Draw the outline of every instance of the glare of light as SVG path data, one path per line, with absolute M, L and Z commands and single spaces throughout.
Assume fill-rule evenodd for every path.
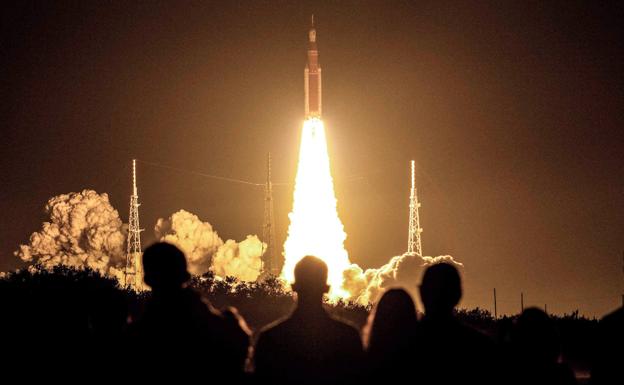
M 344 245 L 346 234 L 342 223 L 337 212 L 337 203 L 332 180 L 324 126 L 323 122 L 318 118 L 310 118 L 305 121 L 303 127 L 300 147 L 299 160 L 294 192 L 292 211 L 289 215 L 290 223 L 287 240 L 284 245 L 284 253 L 285 261 L 281 276 L 288 282 L 292 284 L 294 277 L 294 268 L 297 262 L 306 255 L 313 255 L 323 260 L 328 265 L 328 282 L 331 286 L 329 296 L 330 300 L 348 297 L 348 293 L 342 289 L 343 273 L 350 265 L 349 257 Z

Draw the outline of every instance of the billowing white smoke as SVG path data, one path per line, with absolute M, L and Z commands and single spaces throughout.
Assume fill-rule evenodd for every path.
M 365 305 L 371 302 L 378 300 L 381 295 L 386 290 L 393 287 L 401 287 L 413 293 L 425 268 L 430 265 L 441 262 L 452 263 L 461 267 L 463 265 L 456 261 L 449 255 L 433 257 L 426 256 L 422 257 L 413 255 L 403 255 L 393 257 L 388 263 L 377 269 L 368 269 L 364 270 L 356 264 L 352 264 L 348 269 L 343 272 L 343 287 L 350 295 L 349 300 Z
M 176 245 L 185 252 L 187 259 L 189 270 L 192 274 L 200 275 L 208 271 L 210 267 L 212 255 L 223 245 L 223 242 L 209 222 L 202 222 L 196 215 L 184 210 L 180 210 L 166 219 L 160 218 L 158 219 L 154 229 L 156 237 L 162 241 L 168 242 Z
M 38 263 L 46 269 L 60 264 L 79 268 L 88 267 L 104 274 L 121 278 L 125 261 L 127 228 L 122 222 L 117 211 L 111 205 L 106 193 L 99 194 L 91 189 L 80 192 L 60 195 L 49 199 L 45 207 L 45 212 L 49 217 L 40 231 L 32 233 L 28 244 L 20 246 L 14 254 L 25 262 Z M 241 280 L 252 281 L 258 278 L 261 268 L 261 258 L 266 246 L 257 236 L 253 235 L 238 243 L 233 240 L 223 241 L 208 222 L 203 222 L 194 214 L 181 209 L 166 219 L 158 219 L 154 229 L 158 238 L 177 245 L 184 251 L 188 259 L 190 273 L 201 274 L 211 270 L 219 277 L 233 276 Z M 413 292 L 426 266 L 443 261 L 460 265 L 451 256 L 425 257 L 404 255 L 393 257 L 388 263 L 377 269 L 363 269 L 352 263 L 343 273 L 343 288 L 348 294 L 348 299 L 363 304 L 376 301 L 385 290 L 391 287 L 401 286 Z
M 29 244 L 20 246 L 14 254 L 26 262 L 37 263 L 46 268 L 50 268 L 59 264 L 76 267 L 89 267 L 102 273 L 119 277 L 121 273 L 121 267 L 125 261 L 125 249 L 126 229 L 121 220 L 117 211 L 111 205 L 106 193 L 100 194 L 92 190 L 83 190 L 82 192 L 65 194 L 50 198 L 45 207 L 45 213 L 49 216 L 48 221 L 44 222 L 40 231 L 31 234 Z
M 64 194 L 49 199 L 44 210 L 49 217 L 40 231 L 32 233 L 28 244 L 22 245 L 13 253 L 23 261 L 49 268 L 59 264 L 79 268 L 89 267 L 105 275 L 116 277 L 122 282 L 126 253 L 127 225 L 123 224 L 117 211 L 111 205 L 106 193 L 99 194 L 92 190 L 85 190 L 81 192 Z M 192 274 L 202 274 L 212 269 L 220 277 L 230 276 L 249 281 L 257 279 L 261 268 L 261 257 L 266 247 L 256 236 L 248 236 L 244 241 L 237 243 L 233 240 L 223 241 L 208 222 L 203 222 L 195 215 L 181 209 L 166 219 L 158 219 L 155 228 L 156 235 L 161 240 L 176 244 L 185 252 L 189 265 L 189 269 Z
M 237 244 L 234 240 L 227 240 L 224 245 L 219 248 L 213 257 L 211 270 L 219 277 L 234 276 L 243 281 L 253 281 L 257 279 L 261 271 L 262 266 L 261 257 L 266 246 L 256 235 L 248 235 L 246 239 Z
M 184 210 L 180 210 L 166 219 L 160 218 L 157 222 L 155 228 L 156 235 L 159 239 L 176 245 L 185 252 L 189 266 L 189 271 L 193 274 L 200 275 L 211 270 L 219 277 L 233 276 L 241 280 L 250 281 L 256 280 L 261 271 L 261 257 L 267 246 L 255 236 L 250 235 L 243 241 L 238 243 L 233 240 L 228 240 L 224 243 L 212 226 L 207 222 L 202 222 L 198 216 Z

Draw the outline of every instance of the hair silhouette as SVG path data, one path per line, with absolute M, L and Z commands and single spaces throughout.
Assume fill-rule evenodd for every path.
M 415 340 L 415 334 L 417 326 L 417 317 L 415 305 L 410 295 L 404 289 L 390 289 L 384 293 L 369 316 L 368 323 L 365 328 L 365 344 L 367 348 L 366 369 L 368 381 L 372 383 L 386 382 L 397 383 L 407 378 L 414 377 L 412 372 L 415 356 L 414 352 L 417 347 Z
M 488 384 L 494 382 L 494 374 L 491 368 L 497 366 L 493 342 L 487 336 L 460 322 L 455 318 L 453 310 L 461 298 L 462 294 L 461 279 L 458 271 L 455 266 L 445 263 L 439 263 L 430 266 L 425 270 L 420 287 L 421 300 L 425 308 L 425 315 L 418 328 L 416 342 L 418 346 L 416 362 L 420 363 L 420 377 L 423 383 L 473 383 Z
M 346 384 L 355 383 L 359 374 L 362 357 L 362 346 L 358 332 L 352 327 L 330 317 L 323 308 L 323 295 L 328 292 L 326 263 L 315 257 L 305 256 L 296 266 L 294 271 L 295 281 L 291 286 L 297 294 L 297 307 L 289 317 L 270 325 L 262 331 L 257 342 L 254 355 L 256 376 L 260 383 L 312 384 Z
M 144 376 L 154 380 L 173 375 L 180 381 L 193 378 L 193 372 L 188 368 L 201 368 L 207 373 L 226 377 L 235 382 L 241 380 L 249 343 L 249 336 L 240 317 L 235 309 L 228 310 L 225 316 L 195 291 L 185 286 L 190 277 L 184 253 L 173 245 L 161 242 L 152 245 L 145 250 L 143 257 L 145 281 L 152 289 L 151 297 L 148 302 L 143 316 L 132 326 L 131 335 L 138 350 L 137 356 L 146 369 Z
M 390 289 L 384 293 L 370 315 L 365 336 L 365 344 L 369 352 L 374 351 L 381 353 L 390 351 L 396 346 L 402 343 L 406 336 L 414 332 L 417 321 L 416 309 L 413 301 L 410 295 L 404 289 Z
M 453 265 L 445 263 L 438 263 L 427 268 L 424 274 L 420 288 L 421 299 L 425 308 L 425 313 L 429 316 L 437 317 L 438 316 L 450 316 L 453 310 L 458 303 L 462 296 L 461 279 L 457 270 Z
M 187 262 L 184 253 L 174 245 L 162 242 L 149 246 L 143 253 L 144 282 L 148 285 L 155 291 L 179 288 L 190 279 L 190 275 L 187 269 Z
M 559 364 L 560 352 L 560 342 L 558 332 L 554 322 L 545 312 L 538 308 L 532 307 L 524 310 L 514 323 L 511 330 L 512 366 L 509 375 L 510 382 L 520 384 L 546 383 L 551 384 L 575 384 L 576 380 L 571 370 L 564 364 Z
M 324 294 L 328 292 L 330 287 L 327 283 L 328 269 L 326 264 L 321 260 L 315 257 L 307 256 L 297 263 L 294 270 L 294 278 L 295 280 L 291 286 L 293 290 L 297 293 L 298 302 L 301 303 L 305 302 L 305 306 L 309 306 L 320 305 Z
M 517 351 L 531 361 L 540 363 L 544 365 L 549 364 L 556 363 L 560 354 L 560 346 L 558 334 L 554 323 L 546 313 L 538 308 L 532 307 L 524 310 L 515 323 L 512 329 L 511 337 Z

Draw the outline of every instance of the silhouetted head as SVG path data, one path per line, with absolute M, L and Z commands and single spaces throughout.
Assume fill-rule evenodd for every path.
M 462 295 L 461 279 L 458 271 L 453 265 L 446 263 L 438 263 L 428 267 L 425 271 L 420 287 L 420 294 L 425 310 L 426 316 L 443 316 L 450 315 L 455 306 L 459 303 Z
M 156 291 L 180 288 L 190 279 L 190 275 L 187 269 L 187 264 L 185 255 L 180 249 L 170 243 L 160 242 L 150 246 L 144 251 L 143 256 L 144 282 Z
M 294 270 L 294 283 L 291 285 L 294 291 L 297 292 L 299 299 L 313 299 L 322 298 L 323 295 L 329 291 L 329 285 L 327 285 L 328 269 L 327 265 L 321 259 L 311 256 L 306 256 L 297 263 Z
M 511 336 L 511 341 L 517 353 L 526 359 L 533 361 L 537 361 L 544 364 L 552 364 L 557 362 L 560 352 L 559 338 L 557 330 L 553 320 L 543 311 L 538 308 L 532 307 L 524 310 L 521 315 L 517 318 L 513 326 Z
M 416 308 L 410 295 L 404 289 L 390 289 L 383 294 L 369 318 L 369 323 L 367 333 L 366 344 L 370 350 L 385 351 L 392 347 L 400 344 L 404 340 L 408 338 L 410 334 L 414 332 L 417 322 Z

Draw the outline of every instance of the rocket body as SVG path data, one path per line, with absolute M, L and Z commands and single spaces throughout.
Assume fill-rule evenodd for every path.
M 305 114 L 306 118 L 316 117 L 320 117 L 322 109 L 321 97 L 322 93 L 321 78 L 321 70 L 318 59 L 318 52 L 316 40 L 316 32 L 313 17 L 312 19 L 312 24 L 308 36 L 309 40 L 308 44 L 307 63 L 304 72 L 305 107 Z

